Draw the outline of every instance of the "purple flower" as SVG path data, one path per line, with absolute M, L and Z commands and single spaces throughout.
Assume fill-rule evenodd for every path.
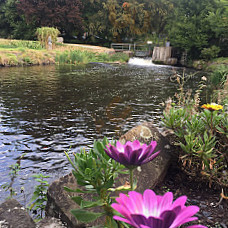
M 130 168 L 130 167 L 139 166 L 143 164 L 147 163 L 154 159 L 156 157 L 157 157 L 160 151 L 153 153 L 155 148 L 157 144 L 156 141 L 152 141 L 148 147 L 146 144 L 141 145 L 139 141 L 137 139 L 133 142 L 128 141 L 125 145 L 123 145 L 118 141 L 117 140 L 116 147 L 110 144 L 106 146 L 108 148 L 104 150 L 106 151 L 106 153 L 112 158 L 118 162 Z
M 167 192 L 164 196 L 156 195 L 152 190 L 146 189 L 143 195 L 139 193 L 134 191 L 130 191 L 128 196 L 124 194 L 120 193 L 119 198 L 116 198 L 117 203 L 110 205 L 124 217 L 114 216 L 114 219 L 122 221 L 127 223 L 131 225 L 136 228 L 175 228 L 180 226 L 188 222 L 199 219 L 196 217 L 191 217 L 199 211 L 199 207 L 195 206 L 190 206 L 186 207 L 185 204 L 187 197 L 186 196 L 182 196 L 177 199 L 173 202 L 173 196 L 172 192 Z M 206 228 L 205 226 L 199 225 L 195 225 L 191 226 L 188 226 L 188 228 Z

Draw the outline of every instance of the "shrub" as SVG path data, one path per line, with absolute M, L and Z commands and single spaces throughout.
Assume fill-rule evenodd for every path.
M 50 36 L 52 40 L 53 45 L 55 45 L 57 40 L 57 36 L 61 33 L 60 32 L 58 29 L 51 27 L 40 27 L 42 28 L 38 28 L 36 32 L 37 37 L 40 42 L 43 48 L 44 47 L 48 48 L 48 37 Z
M 210 60 L 214 58 L 218 57 L 219 51 L 220 53 L 220 48 L 214 45 L 209 48 L 204 48 L 201 52 L 201 56 L 203 59 Z
M 210 75 L 210 81 L 213 87 L 215 88 L 219 88 L 223 87 L 223 86 L 225 83 L 228 77 L 228 66 L 222 65 L 220 66 L 213 71 Z
M 176 145 L 180 146 L 180 150 L 179 157 L 183 170 L 190 175 L 203 179 L 207 179 L 210 184 L 214 182 L 224 187 L 228 187 L 227 176 L 226 172 L 224 172 L 228 166 L 227 148 L 228 140 L 228 114 L 222 106 L 213 103 L 211 104 L 203 105 L 199 110 L 199 92 L 203 87 L 201 83 L 200 90 L 198 89 L 193 99 L 188 98 L 188 99 L 183 98 L 183 84 L 178 84 L 182 86 L 179 93 L 175 96 L 179 101 L 173 106 L 169 105 L 164 112 L 163 124 L 168 128 L 172 129 L 176 137 Z

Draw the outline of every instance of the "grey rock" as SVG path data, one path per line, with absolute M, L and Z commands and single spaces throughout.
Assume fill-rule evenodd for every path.
M 45 217 L 44 219 L 39 222 L 38 222 L 36 227 L 39 228 L 61 228 L 68 227 L 64 225 L 59 219 L 51 217 Z
M 0 205 L 0 227 L 5 228 L 34 228 L 36 227 L 35 223 L 24 208 L 14 199 L 11 199 L 7 200 Z
M 124 144 L 127 141 L 131 141 L 138 140 L 142 143 L 148 144 L 152 141 L 157 141 L 157 146 L 154 151 L 161 151 L 158 157 L 153 160 L 145 165 L 141 166 L 141 170 L 137 169 L 134 172 L 135 177 L 136 175 L 138 181 L 137 186 L 137 191 L 142 192 L 146 189 L 154 188 L 158 183 L 162 182 L 165 176 L 171 162 L 172 147 L 167 139 L 159 133 L 159 131 L 155 128 L 151 122 L 146 122 L 141 125 L 135 127 L 129 131 L 120 138 L 120 142 Z M 122 185 L 127 181 L 122 179 L 127 177 L 120 178 Z

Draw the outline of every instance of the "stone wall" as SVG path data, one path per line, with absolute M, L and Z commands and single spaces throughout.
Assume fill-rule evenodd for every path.
M 152 58 L 152 62 L 166 64 L 171 65 L 175 65 L 177 64 L 177 60 L 176 58 L 172 58 L 171 53 L 172 55 L 172 47 L 154 47 L 153 52 Z

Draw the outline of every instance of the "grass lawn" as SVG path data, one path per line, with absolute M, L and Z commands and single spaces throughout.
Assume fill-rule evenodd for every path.
M 81 52 L 90 53 L 94 53 L 97 55 L 107 54 L 113 52 L 113 50 L 108 48 L 94 46 L 88 45 L 66 44 L 58 44 L 51 50 L 47 50 L 41 47 L 40 43 L 37 41 L 12 40 L 5 39 L 0 39 L 0 66 L 12 66 L 35 65 L 41 65 L 52 64 L 56 63 L 56 57 L 62 53 L 72 52 L 76 51 L 81 53 Z

